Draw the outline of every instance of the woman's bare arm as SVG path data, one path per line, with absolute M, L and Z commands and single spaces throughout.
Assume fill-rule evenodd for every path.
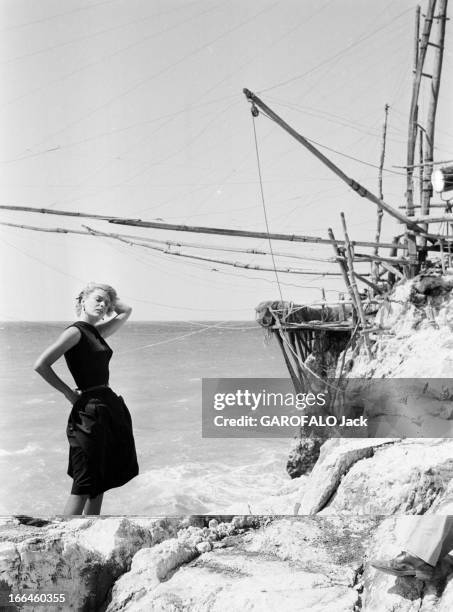
M 53 387 L 60 392 L 73 404 L 78 398 L 77 392 L 70 388 L 54 371 L 51 366 L 68 350 L 74 346 L 79 342 L 82 333 L 75 327 L 70 327 L 64 331 L 56 341 L 43 352 L 34 364 L 34 369 Z
M 107 337 L 118 331 L 127 320 L 132 312 L 132 308 L 123 302 L 118 300 L 115 304 L 114 309 L 116 316 L 109 320 L 105 322 L 97 324 L 96 328 L 103 337 Z

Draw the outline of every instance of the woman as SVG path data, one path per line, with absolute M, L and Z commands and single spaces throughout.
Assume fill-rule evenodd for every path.
M 35 370 L 53 387 L 62 393 L 73 406 L 68 420 L 67 433 L 70 446 L 68 473 L 73 479 L 73 486 L 64 511 L 64 515 L 87 514 L 100 514 L 104 491 L 123 485 L 138 474 L 138 468 L 130 414 L 122 398 L 116 395 L 109 387 L 109 363 L 112 351 L 104 339 L 117 331 L 128 319 L 133 309 L 119 301 L 116 291 L 108 285 L 89 283 L 76 299 L 76 310 L 78 320 L 63 331 L 58 340 L 44 351 L 35 364 Z M 52 365 L 64 354 L 69 369 L 77 385 L 77 389 L 70 388 L 53 370 Z M 116 315 L 103 321 L 104 317 L 112 314 Z

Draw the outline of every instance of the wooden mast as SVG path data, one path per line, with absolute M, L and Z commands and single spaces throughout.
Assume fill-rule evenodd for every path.
M 431 177 L 434 148 L 435 124 L 439 93 L 443 59 L 448 0 L 438 0 L 438 14 L 433 17 L 437 21 L 436 34 L 437 34 L 435 42 L 427 42 L 434 48 L 433 69 L 430 90 L 430 96 L 426 127 L 423 167 L 423 180 L 421 210 L 421 215 L 427 215 L 429 212 L 429 206 L 432 193 Z M 421 246 L 425 246 L 426 242 L 422 237 L 421 242 Z M 426 223 L 422 227 L 427 228 Z
M 407 161 L 407 166 L 406 171 L 407 175 L 406 194 L 406 212 L 408 217 L 414 216 L 413 181 L 413 177 L 418 116 L 418 101 L 420 90 L 422 76 L 432 24 L 436 0 L 429 0 L 426 16 L 424 22 L 423 30 L 420 42 L 418 40 L 419 35 L 420 5 L 416 10 L 415 39 L 414 66 L 415 64 L 408 128 Z M 412 265 L 408 267 L 410 276 L 414 275 L 417 262 L 417 253 L 415 235 L 408 229 L 406 234 L 406 238 L 408 249 L 408 255 Z

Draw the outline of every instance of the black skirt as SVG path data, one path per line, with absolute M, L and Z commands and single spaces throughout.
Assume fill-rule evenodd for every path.
M 122 397 L 118 396 L 107 386 L 82 393 L 73 406 L 68 420 L 67 435 L 70 446 L 69 456 L 68 475 L 73 478 L 72 494 L 88 495 L 91 499 L 112 488 L 122 486 L 138 474 L 138 466 L 130 413 Z

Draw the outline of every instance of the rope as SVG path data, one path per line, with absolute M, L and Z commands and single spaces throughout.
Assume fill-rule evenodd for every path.
M 255 119 L 255 118 L 252 112 L 252 120 L 254 135 L 255 148 L 257 160 L 257 164 L 259 179 L 261 197 L 264 215 L 268 237 L 269 246 L 275 274 L 280 296 L 282 302 L 284 301 L 279 279 L 276 267 L 275 259 L 271 240 L 268 220 L 264 196 L 263 185 L 260 160 L 259 153 Z
M 128 350 L 115 353 L 118 355 L 122 355 L 132 353 L 142 349 L 154 347 L 160 345 L 171 343 L 193 335 L 202 333 L 211 329 L 219 327 L 222 323 L 226 323 L 228 321 L 223 321 L 218 324 L 207 327 L 190 332 L 177 337 L 145 345 Z
M 356 162 L 364 165 L 378 169 L 380 168 L 379 166 L 370 162 L 365 161 L 358 158 L 342 152 L 336 149 L 334 149 L 315 140 L 307 137 L 305 137 L 307 141 L 329 151 Z M 406 176 L 406 173 L 401 172 L 393 170 L 386 168 L 382 168 L 385 172 L 401 176 Z M 262 111 L 261 112 L 268 120 L 273 121 L 273 120 L 266 112 Z
M 216 325 L 216 329 L 233 330 L 248 330 L 259 331 L 260 328 L 256 325 L 256 322 L 250 323 L 252 324 L 246 326 L 236 327 L 233 325 L 228 325 L 224 326 L 222 322 Z M 205 328 L 213 326 L 203 322 L 190 320 L 186 322 L 192 325 Z
M 329 63 L 333 60 L 341 56 L 348 51 L 358 45 L 364 42 L 390 25 L 407 13 L 414 10 L 410 7 L 389 20 L 389 21 L 374 30 L 370 33 L 365 33 L 360 37 L 333 55 L 327 58 L 312 68 L 304 72 L 268 87 L 262 89 L 257 93 L 263 93 L 283 86 L 309 75 L 323 66 Z M 379 15 L 385 13 L 392 3 L 390 2 L 385 7 L 383 11 Z

